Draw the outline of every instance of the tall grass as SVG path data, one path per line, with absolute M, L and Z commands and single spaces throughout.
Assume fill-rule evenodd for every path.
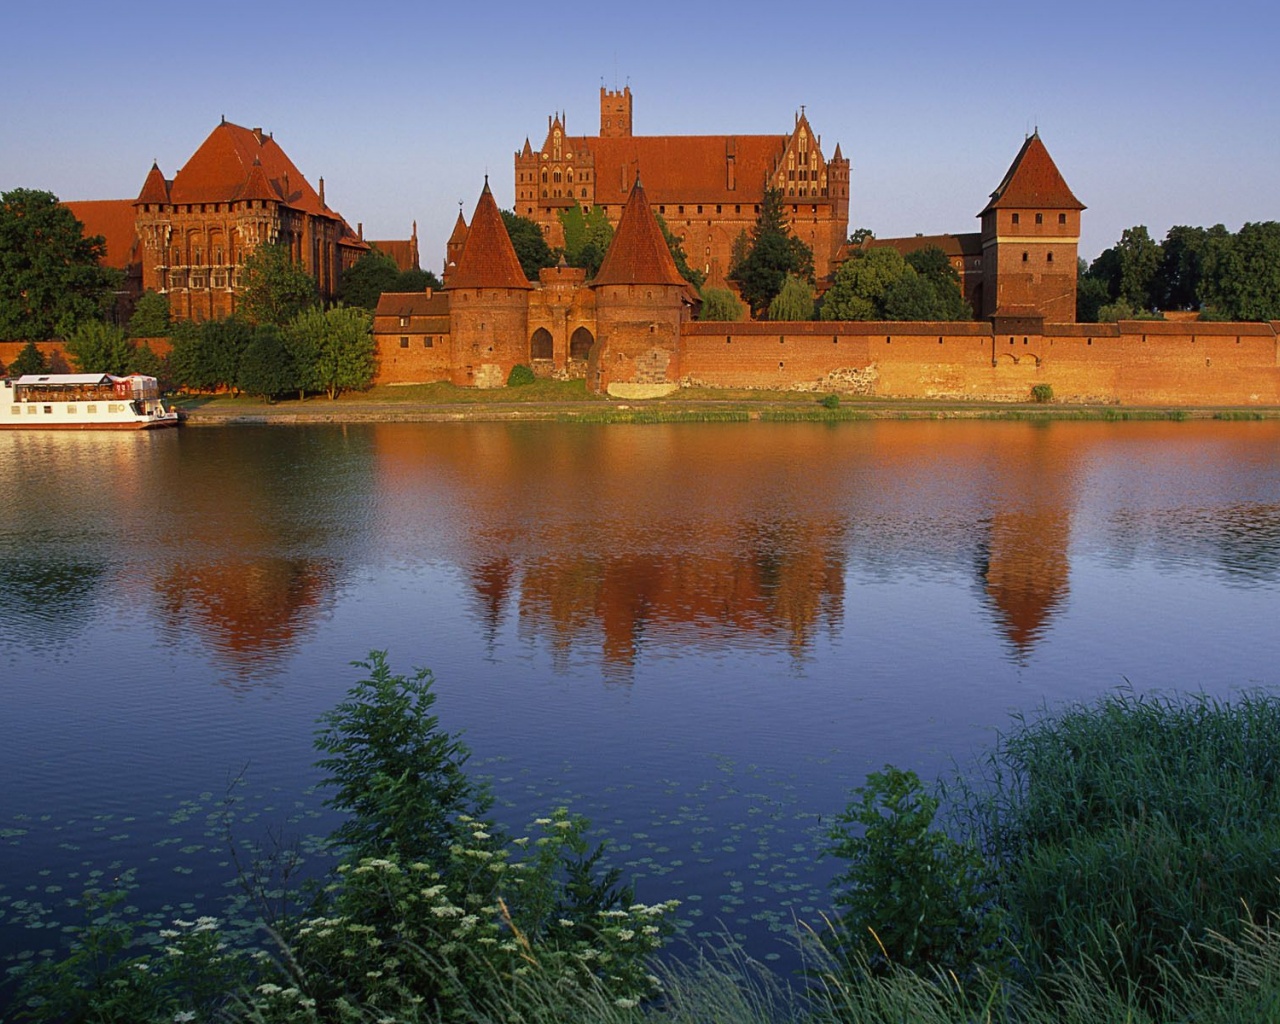
M 1228 706 L 1204 696 L 1174 700 L 1119 693 L 1090 706 L 1078 705 L 1033 722 L 1021 718 L 991 754 L 985 788 L 969 808 L 987 853 L 1004 879 L 1004 900 L 1014 920 L 1014 941 L 1035 969 L 1085 958 L 1113 977 L 1149 992 L 1158 991 L 1167 969 L 1179 974 L 1222 973 L 1228 946 L 1280 910 L 1280 859 L 1280 702 L 1251 694 Z

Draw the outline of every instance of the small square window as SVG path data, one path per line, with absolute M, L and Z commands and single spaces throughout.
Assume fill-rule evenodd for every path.
M 1043 224 L 1043 214 L 1037 213 L 1035 216 L 1035 223 L 1038 225 Z
M 401 336 L 399 342 L 401 348 L 407 349 L 409 346 L 409 338 L 406 336 Z
M 1012 224 L 1018 225 L 1020 221 L 1020 215 L 1016 212 L 1012 214 Z
M 1067 221 L 1067 215 L 1064 213 L 1060 213 L 1058 216 L 1058 221 L 1059 225 L 1066 225 Z

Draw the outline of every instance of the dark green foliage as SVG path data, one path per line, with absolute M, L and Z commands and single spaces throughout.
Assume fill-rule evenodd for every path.
M 535 283 L 539 278 L 539 272 L 542 268 L 553 267 L 556 263 L 556 258 L 547 242 L 540 226 L 532 220 L 503 209 L 501 215 L 516 254 L 526 278 Z
M 435 290 L 441 289 L 442 284 L 438 276 L 432 272 L 418 268 L 411 268 L 400 272 L 391 290 L 397 292 L 413 292 L 424 291 L 428 288 Z
M 107 250 L 102 236 L 83 237 L 83 225 L 49 192 L 25 189 L 0 193 L 0 340 L 42 341 L 68 337 L 81 322 L 102 319 L 120 279 L 119 273 L 99 265 Z
M 837 269 L 833 283 L 824 296 L 819 318 L 825 320 L 871 320 L 884 319 L 885 299 L 892 284 L 907 273 L 909 269 L 903 258 L 896 250 L 886 247 L 857 250 Z
M 680 239 L 672 233 L 662 215 L 655 213 L 655 219 L 672 256 L 678 271 L 684 279 L 690 283 L 696 289 L 700 289 L 705 280 L 706 275 L 689 264 Z
M 375 309 L 381 294 L 385 291 L 394 291 L 400 274 L 399 267 L 393 258 L 374 247 L 363 255 L 347 270 L 343 273 L 339 293 L 340 300 L 347 306 L 356 306 L 371 310 Z
M 65 343 L 65 350 L 76 370 L 83 373 L 96 372 L 124 375 L 130 370 L 136 346 L 128 339 L 121 328 L 98 321 L 86 321 L 77 327 Z
M 314 745 L 323 756 L 316 764 L 328 774 L 324 784 L 335 791 L 325 803 L 351 815 L 332 835 L 333 841 L 349 849 L 353 857 L 394 855 L 407 861 L 416 860 L 438 866 L 446 864 L 459 816 L 481 817 L 492 803 L 486 791 L 468 777 L 463 769 L 471 753 L 458 736 L 443 731 L 433 709 L 436 701 L 431 671 L 420 668 L 410 677 L 391 673 L 384 652 L 374 651 L 366 662 L 353 663 L 369 675 L 351 688 L 342 703 L 322 716 Z
M 811 281 L 813 276 L 813 259 L 811 250 L 790 232 L 783 213 L 782 193 L 776 189 L 766 189 L 757 222 L 752 231 L 749 250 L 738 260 L 736 244 L 734 265 L 730 272 L 730 279 L 737 283 L 741 294 L 756 317 L 764 316 L 771 302 L 781 290 L 788 274 Z
M 316 308 L 303 311 L 289 324 L 285 333 L 285 343 L 292 355 L 298 372 L 299 387 L 308 390 L 323 391 L 333 400 L 344 390 L 362 390 L 370 386 L 376 369 L 376 348 L 372 333 L 373 316 L 366 309 L 339 306 L 323 312 Z
M 1153 999 L 1160 995 L 1161 977 L 1167 967 L 1186 976 L 1223 967 L 1219 956 L 1201 944 L 1215 933 L 1235 941 L 1249 923 L 1262 924 L 1280 909 L 1275 853 L 1280 844 L 1280 700 L 1252 694 L 1229 706 L 1203 697 L 1170 700 L 1118 694 L 1091 705 L 1074 705 L 1034 723 L 1020 720 L 992 754 L 988 795 L 978 800 L 976 818 L 989 856 L 1003 875 L 1003 897 L 1012 915 L 1015 941 L 1027 963 L 1043 969 L 1058 962 L 1090 958 L 1116 980 Z
M 168 337 L 171 326 L 170 309 L 167 297 L 149 289 L 138 299 L 128 325 L 128 334 L 132 338 Z
M 7 371 L 10 376 L 15 378 L 24 375 L 42 374 L 49 371 L 48 360 L 34 342 L 28 342 L 20 351 L 18 355 L 9 366 Z
M 563 254 L 567 265 L 586 270 L 589 280 L 598 271 L 614 235 L 614 229 L 609 223 L 602 207 L 593 207 L 590 212 L 585 214 L 580 206 L 576 205 L 560 211 L 558 216 L 562 226 L 565 240 Z
M 834 392 L 825 396 L 819 401 L 824 409 L 834 410 L 840 408 L 840 396 Z
M 1031 393 L 1033 400 L 1037 403 L 1047 403 L 1052 402 L 1054 396 L 1054 392 L 1051 385 L 1042 383 L 1032 386 Z
M 828 854 L 848 862 L 832 883 L 840 924 L 830 942 L 852 972 L 864 964 L 877 971 L 893 965 L 924 973 L 949 972 L 966 979 L 981 967 L 996 967 L 1003 959 L 1001 914 L 994 900 L 994 879 L 976 848 L 952 838 L 933 824 L 939 800 L 927 794 L 915 773 L 887 766 L 883 772 L 872 772 L 828 833 Z
M 1236 235 L 1213 236 L 1207 239 L 1203 252 L 1203 273 L 1199 295 L 1205 305 L 1228 319 L 1249 320 L 1280 320 L 1280 222 L 1245 223 Z
M 1079 259 L 1077 285 L 1076 314 L 1078 323 L 1098 323 L 1100 309 L 1112 301 L 1107 280 L 1093 274 L 1085 260 Z
M 281 245 L 260 245 L 249 255 L 240 271 L 240 286 L 237 313 L 251 325 L 268 324 L 283 326 L 303 311 L 319 305 L 319 296 L 315 282 L 301 265 L 293 262 L 287 248 Z
M 837 270 L 832 286 L 824 296 L 820 317 L 825 320 L 867 320 L 948 321 L 972 319 L 973 311 L 961 294 L 958 275 L 941 249 L 935 246 L 913 252 L 904 257 L 891 247 L 878 246 L 855 251 Z
M 169 370 L 175 385 L 185 390 L 214 391 L 225 388 L 234 392 L 240 389 L 240 365 L 243 354 L 253 335 L 253 329 L 242 320 L 233 318 L 223 321 L 181 322 L 174 327 L 172 333 L 172 348 L 169 358 Z
M 511 369 L 507 382 L 507 386 L 511 387 L 524 386 L 532 384 L 536 381 L 536 377 L 531 368 L 522 364 L 517 364 Z
M 293 360 L 292 354 L 284 342 L 281 330 L 273 325 L 262 325 L 255 330 L 241 357 L 239 373 L 240 388 L 248 394 L 262 395 L 270 401 L 283 393 L 298 390 L 300 383 L 300 374 Z

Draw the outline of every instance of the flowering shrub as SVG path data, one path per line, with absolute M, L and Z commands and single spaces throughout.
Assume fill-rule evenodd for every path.
M 648 959 L 670 931 L 669 915 L 676 903 L 599 907 L 567 918 L 563 863 L 581 847 L 584 821 L 562 810 L 535 823 L 541 834 L 498 846 L 482 820 L 467 819 L 443 871 L 423 862 L 402 863 L 393 857 L 361 859 L 342 866 L 325 913 L 302 920 L 290 935 L 282 937 L 281 980 L 260 985 L 249 996 L 264 1020 L 344 1019 L 361 1009 L 399 1019 L 406 1014 L 422 1012 L 456 1020 L 473 1020 L 479 1007 L 496 1004 L 520 980 L 536 975 L 556 989 L 573 989 L 597 983 L 621 1006 L 634 1005 L 656 993 L 656 978 L 649 972 Z

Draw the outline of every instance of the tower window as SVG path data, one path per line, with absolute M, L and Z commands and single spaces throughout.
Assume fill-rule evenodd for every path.
M 1038 212 L 1035 216 L 1035 223 L 1038 225 L 1043 224 L 1043 214 Z
M 1022 262 L 1026 263 L 1029 259 L 1029 253 L 1024 251 L 1022 254 Z
M 1018 225 L 1020 220 L 1020 215 L 1016 212 L 1012 214 L 1012 224 Z
M 1054 256 L 1052 252 L 1047 252 L 1046 262 L 1053 263 Z
M 1059 225 L 1065 225 L 1067 222 L 1067 215 L 1064 213 L 1060 213 L 1058 216 L 1058 221 Z

